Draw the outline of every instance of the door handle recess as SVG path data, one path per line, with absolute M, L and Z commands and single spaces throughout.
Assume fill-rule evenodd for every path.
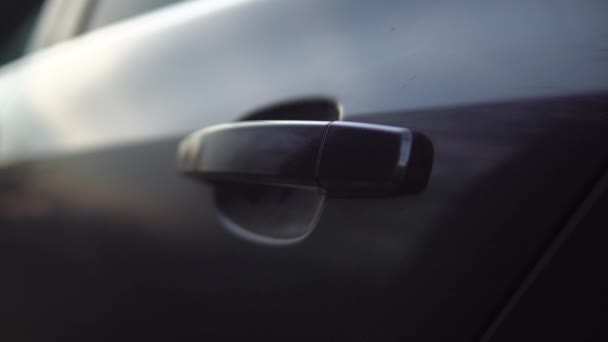
M 178 166 L 183 173 L 212 182 L 231 182 L 319 188 L 334 196 L 375 196 L 399 193 L 418 192 L 426 185 L 432 162 L 432 145 L 425 137 L 405 128 L 371 124 L 337 121 L 255 121 L 216 125 L 194 132 L 181 141 L 178 151 Z

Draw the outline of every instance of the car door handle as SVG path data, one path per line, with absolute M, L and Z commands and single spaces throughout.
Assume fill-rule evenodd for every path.
M 340 121 L 251 121 L 217 125 L 194 132 L 181 141 L 178 151 L 178 166 L 183 173 L 212 182 L 233 182 L 319 188 L 334 196 L 375 196 L 419 191 L 426 183 L 432 162 L 432 145 L 425 137 L 406 128 Z

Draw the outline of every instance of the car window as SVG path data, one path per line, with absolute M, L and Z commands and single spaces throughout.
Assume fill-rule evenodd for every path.
M 20 57 L 25 53 L 26 46 L 36 21 L 43 0 L 24 0 L 19 2 L 5 1 L 0 3 L 0 11 L 3 15 L 0 24 L 0 65 L 4 64 Z
M 112 23 L 149 11 L 175 3 L 185 1 L 183 0 L 100 0 L 94 3 L 88 22 L 85 24 L 84 31 L 87 31 L 99 28 Z
M 28 51 L 31 52 L 72 38 L 86 32 L 153 10 L 175 3 L 186 0 L 46 0 L 43 7 L 34 32 L 31 37 Z

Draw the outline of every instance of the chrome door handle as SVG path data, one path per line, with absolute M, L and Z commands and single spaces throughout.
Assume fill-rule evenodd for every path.
M 222 181 L 303 187 L 314 187 L 322 189 L 329 195 L 340 196 L 374 196 L 419 191 L 426 183 L 432 162 L 432 147 L 428 139 L 405 128 L 371 124 L 339 121 L 251 121 L 212 126 L 192 133 L 181 142 L 178 151 L 178 163 L 180 170 L 186 174 L 212 182 Z

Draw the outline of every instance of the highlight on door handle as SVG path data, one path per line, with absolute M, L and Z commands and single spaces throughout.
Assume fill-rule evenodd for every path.
M 426 186 L 432 165 L 433 153 L 432 145 L 427 138 L 406 128 L 372 124 L 338 121 L 290 121 L 259 121 L 241 122 L 212 126 L 192 133 L 181 142 L 178 151 L 178 166 L 183 173 L 211 182 L 228 182 L 314 188 L 322 189 L 329 196 L 339 197 L 362 196 L 377 196 L 419 192 Z

